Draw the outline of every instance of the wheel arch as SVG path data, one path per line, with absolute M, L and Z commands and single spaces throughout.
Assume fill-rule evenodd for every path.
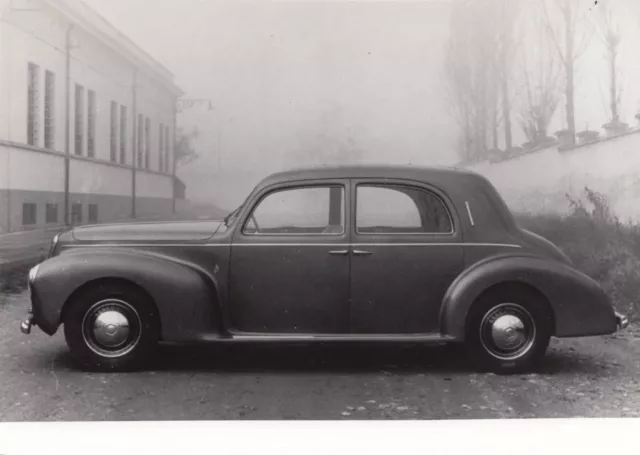
M 37 325 L 47 334 L 53 335 L 64 318 L 62 313 L 70 302 L 89 288 L 101 283 L 114 282 L 141 289 L 157 309 L 162 329 L 162 340 L 171 342 L 194 341 L 206 334 L 220 333 L 224 326 L 221 314 L 221 297 L 216 279 L 196 265 L 179 259 L 137 251 L 109 249 L 87 249 L 54 257 L 42 263 L 36 280 L 32 285 L 32 304 Z
M 566 287 L 566 274 L 564 270 L 558 272 L 548 270 L 554 268 L 554 264 L 530 255 L 516 254 L 504 254 L 481 260 L 470 266 L 459 275 L 450 286 L 445 295 L 441 306 L 439 324 L 440 322 L 440 333 L 455 341 L 464 341 L 465 337 L 469 314 L 473 305 L 480 299 L 491 293 L 509 289 L 519 292 L 523 292 L 534 296 L 539 299 L 548 311 L 553 323 L 553 334 L 558 327 L 558 302 L 557 293 L 549 294 L 549 279 L 555 279 L 562 287 Z
M 574 267 L 559 261 L 524 253 L 519 253 L 486 258 L 470 266 L 457 277 L 449 288 L 443 300 L 440 315 L 440 329 L 442 334 L 455 341 L 463 341 L 467 314 L 471 305 L 481 293 L 495 285 L 514 282 L 545 297 L 544 301 L 551 307 L 554 324 L 553 337 L 577 337 L 603 335 L 613 333 L 618 329 L 615 314 L 611 300 L 598 282 Z
M 550 300 L 542 290 L 530 283 L 523 281 L 511 279 L 507 279 L 490 285 L 480 292 L 472 301 L 469 306 L 464 317 L 465 334 L 471 321 L 470 316 L 474 306 L 478 305 L 482 300 L 498 293 L 507 292 L 522 293 L 531 296 L 543 306 L 550 318 L 551 328 L 551 332 L 555 334 L 556 328 L 556 314 Z
M 160 329 L 160 333 L 162 333 L 162 318 L 157 304 L 155 300 L 145 287 L 127 278 L 115 276 L 106 276 L 102 277 L 94 278 L 87 281 L 75 289 L 64 302 L 60 314 L 60 323 L 64 324 L 67 312 L 71 304 L 72 304 L 86 292 L 95 287 L 102 286 L 117 286 L 130 288 L 142 293 L 154 307 L 156 312 Z

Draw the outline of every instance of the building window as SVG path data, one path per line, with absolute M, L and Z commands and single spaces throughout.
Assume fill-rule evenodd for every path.
M 126 159 L 126 152 L 127 130 L 127 109 L 125 106 L 121 106 L 120 109 L 120 163 L 125 165 Z
M 46 206 L 46 222 L 47 224 L 56 223 L 58 222 L 58 204 L 54 203 L 47 203 Z
M 111 161 L 115 162 L 117 161 L 118 143 L 117 145 L 118 137 L 118 104 L 112 101 L 111 103 L 110 118 L 110 157 Z
M 39 116 L 39 66 L 30 62 L 28 65 L 28 113 L 27 136 L 27 143 L 32 146 L 36 146 L 38 144 L 39 126 L 38 122 Z
M 165 164 L 166 172 L 171 172 L 170 167 L 170 161 L 169 159 L 170 147 L 169 129 L 168 125 L 165 129 Z
M 96 204 L 89 204 L 88 211 L 88 222 L 91 223 L 97 223 L 98 221 L 98 205 Z
M 159 163 L 159 171 L 164 173 L 164 126 L 161 122 L 159 125 L 159 145 L 158 149 Z
M 32 225 L 36 224 L 37 220 L 37 204 L 33 203 L 23 203 L 22 220 L 22 225 Z
M 83 108 L 84 102 L 84 88 L 80 85 L 76 84 L 75 89 L 75 155 L 83 155 L 83 138 L 84 112 Z
M 150 119 L 147 117 L 145 120 L 145 156 L 144 165 L 145 169 L 149 169 L 150 163 Z
M 82 204 L 80 203 L 73 203 L 72 206 L 71 217 L 72 215 L 72 223 L 75 224 L 80 224 L 82 221 Z
M 142 114 L 138 114 L 137 131 L 137 167 L 142 167 L 143 149 L 143 118 Z
M 44 110 L 45 121 L 44 128 L 44 146 L 48 149 L 55 149 L 55 74 L 50 71 L 45 71 L 45 87 Z
M 88 113 L 87 146 L 87 153 L 89 157 L 95 157 L 95 141 L 96 119 L 96 96 L 95 91 L 89 89 L 88 94 Z

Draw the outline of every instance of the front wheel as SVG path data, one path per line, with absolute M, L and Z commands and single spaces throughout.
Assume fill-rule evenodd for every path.
M 466 339 L 467 350 L 472 361 L 482 370 L 503 374 L 526 372 L 534 368 L 544 356 L 548 347 L 552 333 L 552 321 L 548 310 L 542 302 L 526 292 L 515 292 L 497 292 L 480 299 L 472 308 L 468 321 Z
M 136 288 L 118 284 L 101 284 L 90 288 L 70 302 L 64 317 L 64 332 L 67 344 L 73 357 L 83 368 L 99 371 L 121 371 L 130 370 L 140 367 L 148 358 L 158 341 L 160 332 L 157 314 L 154 305 L 145 294 Z

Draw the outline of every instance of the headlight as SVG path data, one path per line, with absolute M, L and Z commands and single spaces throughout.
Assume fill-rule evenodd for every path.
M 30 269 L 30 270 L 28 275 L 29 283 L 33 283 L 35 280 L 37 276 L 38 270 L 40 265 L 39 264 Z

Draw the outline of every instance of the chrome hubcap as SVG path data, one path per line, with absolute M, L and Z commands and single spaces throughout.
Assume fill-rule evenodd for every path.
M 520 345 L 526 340 L 526 336 L 524 324 L 521 319 L 516 316 L 508 314 L 498 317 L 492 325 L 492 338 L 495 345 L 501 349 L 512 349 Z
M 100 356 L 112 358 L 123 356 L 135 348 L 139 341 L 141 334 L 141 320 L 136 310 L 129 303 L 116 299 L 108 299 L 94 304 L 85 315 L 83 322 L 83 333 L 84 341 L 91 350 Z
M 129 321 L 123 314 L 115 310 L 106 310 L 98 315 L 95 319 L 93 326 L 94 337 L 97 342 L 105 347 L 112 348 L 119 346 L 126 341 L 130 332 Z
M 529 312 L 520 305 L 509 303 L 503 303 L 490 310 L 483 319 L 480 325 L 480 339 L 485 349 L 496 358 L 503 360 L 514 360 L 526 354 L 532 347 L 535 339 L 536 329 L 533 318 Z

